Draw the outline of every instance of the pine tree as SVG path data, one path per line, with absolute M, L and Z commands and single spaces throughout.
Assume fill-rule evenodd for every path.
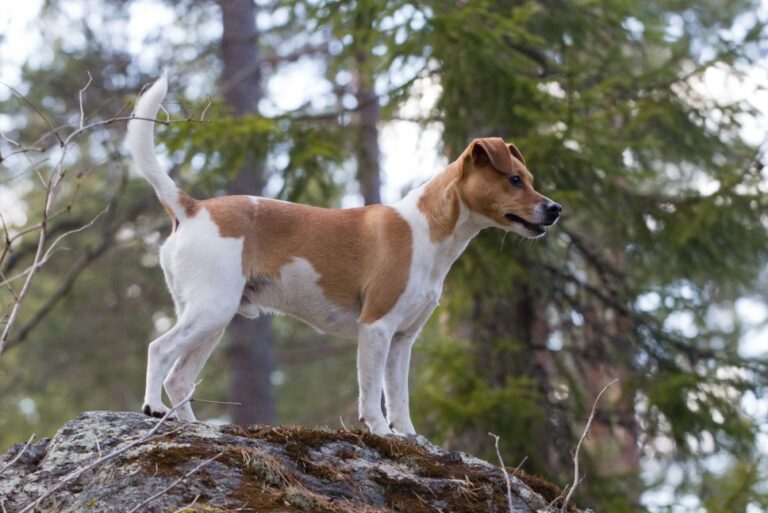
M 749 63 L 764 40 L 761 23 L 749 24 L 740 39 L 721 36 L 755 5 L 745 2 L 711 5 L 688 2 L 526 3 L 502 2 L 433 3 L 427 31 L 443 90 L 435 117 L 443 121 L 446 152 L 453 158 L 472 136 L 498 135 L 518 144 L 537 180 L 537 188 L 565 205 L 563 220 L 544 241 L 531 244 L 503 240 L 498 233 L 483 233 L 451 274 L 445 295 L 451 315 L 445 322 L 435 321 L 421 371 L 421 424 L 451 444 L 493 455 L 488 429 L 503 435 L 507 462 L 528 458 L 528 469 L 568 481 L 574 447 L 594 397 L 611 378 L 620 379 L 593 427 L 587 480 L 580 487 L 581 503 L 609 511 L 635 511 L 646 484 L 639 478 L 643 460 L 695 466 L 707 455 L 723 452 L 745 463 L 752 460 L 757 426 L 737 401 L 747 391 L 760 396 L 766 391 L 765 361 L 738 355 L 740 329 L 713 322 L 713 313 L 725 312 L 740 295 L 757 292 L 756 281 L 768 257 L 761 176 L 755 168 L 756 150 L 739 138 L 739 116 L 751 114 L 749 106 L 723 103 L 700 94 L 695 85 L 712 66 L 739 67 Z M 704 182 L 717 185 L 713 192 L 701 192 Z M 688 484 L 706 469 L 698 465 Z

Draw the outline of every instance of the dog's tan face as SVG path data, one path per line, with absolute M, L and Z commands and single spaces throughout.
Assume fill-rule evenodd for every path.
M 546 226 L 550 226 L 558 220 L 561 209 L 560 205 L 534 190 L 533 185 L 533 176 L 526 167 L 523 156 L 513 144 L 507 144 L 500 138 L 476 139 L 465 152 L 462 177 L 458 185 L 463 200 L 471 210 L 490 219 L 500 228 L 517 233 L 528 238 L 538 238 L 546 233 Z

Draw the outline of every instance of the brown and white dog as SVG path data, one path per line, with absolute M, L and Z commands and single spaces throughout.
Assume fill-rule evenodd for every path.
M 518 148 L 498 138 L 475 139 L 460 156 L 441 173 L 394 204 L 345 209 L 326 209 L 253 196 L 226 196 L 197 201 L 181 191 L 162 168 L 155 154 L 152 122 L 168 89 L 164 75 L 137 102 L 134 119 L 128 124 L 128 145 L 140 173 L 150 182 L 173 222 L 174 230 L 160 250 L 160 262 L 176 308 L 177 324 L 149 345 L 144 412 L 158 417 L 168 411 L 162 400 L 162 385 L 175 405 L 191 394 L 198 374 L 235 313 L 253 318 L 267 311 L 290 314 L 328 333 L 358 339 L 359 416 L 375 434 L 415 433 L 409 411 L 408 376 L 411 348 L 418 334 L 438 304 L 446 274 L 472 238 L 483 228 L 494 227 L 538 239 L 560 216 L 561 206 L 533 190 L 533 179 Z M 181 420 L 195 420 L 188 402 L 176 411 Z M 387 418 L 382 413 L 380 396 L 384 390 Z

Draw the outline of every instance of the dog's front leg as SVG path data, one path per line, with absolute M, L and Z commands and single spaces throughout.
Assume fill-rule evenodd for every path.
M 361 323 L 358 332 L 358 361 L 359 409 L 360 421 L 366 423 L 372 433 L 383 435 L 392 433 L 382 412 L 381 403 L 385 366 L 392 336 L 392 330 L 380 323 L 368 324 Z
M 409 406 L 409 391 L 408 382 L 411 352 L 414 344 L 422 328 L 432 314 L 438 303 L 439 292 L 427 297 L 427 303 L 416 320 L 409 328 L 394 336 L 387 358 L 385 380 L 385 394 L 387 414 L 389 422 L 389 427 L 399 433 L 406 434 L 415 434 L 416 432 L 411 420 Z
M 385 385 L 385 401 L 389 427 L 399 433 L 406 434 L 416 434 L 415 429 L 410 418 L 408 380 L 411 350 L 418 333 L 395 335 L 388 353 L 386 364 Z

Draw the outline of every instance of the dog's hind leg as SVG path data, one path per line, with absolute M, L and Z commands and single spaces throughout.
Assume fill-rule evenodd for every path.
M 175 234 L 172 234 L 163 244 L 160 248 L 159 254 L 160 260 L 160 265 L 164 275 L 167 287 L 172 297 L 174 307 L 174 311 L 177 319 L 181 318 L 184 308 L 184 303 L 178 289 L 174 272 L 172 255 L 175 249 Z
M 194 303 L 188 303 L 176 324 L 167 332 L 149 345 L 145 394 L 143 410 L 146 414 L 158 417 L 164 415 L 167 410 L 162 401 L 162 385 L 171 367 L 179 358 L 203 345 L 224 329 L 236 312 L 239 304 L 239 296 L 233 298 L 220 297 L 216 300 L 207 301 L 200 298 Z
M 177 405 L 187 397 L 191 395 L 198 375 L 225 331 L 221 329 L 210 336 L 202 343 L 179 357 L 164 382 L 164 387 L 173 405 Z M 181 420 L 194 421 L 195 417 L 189 401 L 177 409 L 177 417 Z

